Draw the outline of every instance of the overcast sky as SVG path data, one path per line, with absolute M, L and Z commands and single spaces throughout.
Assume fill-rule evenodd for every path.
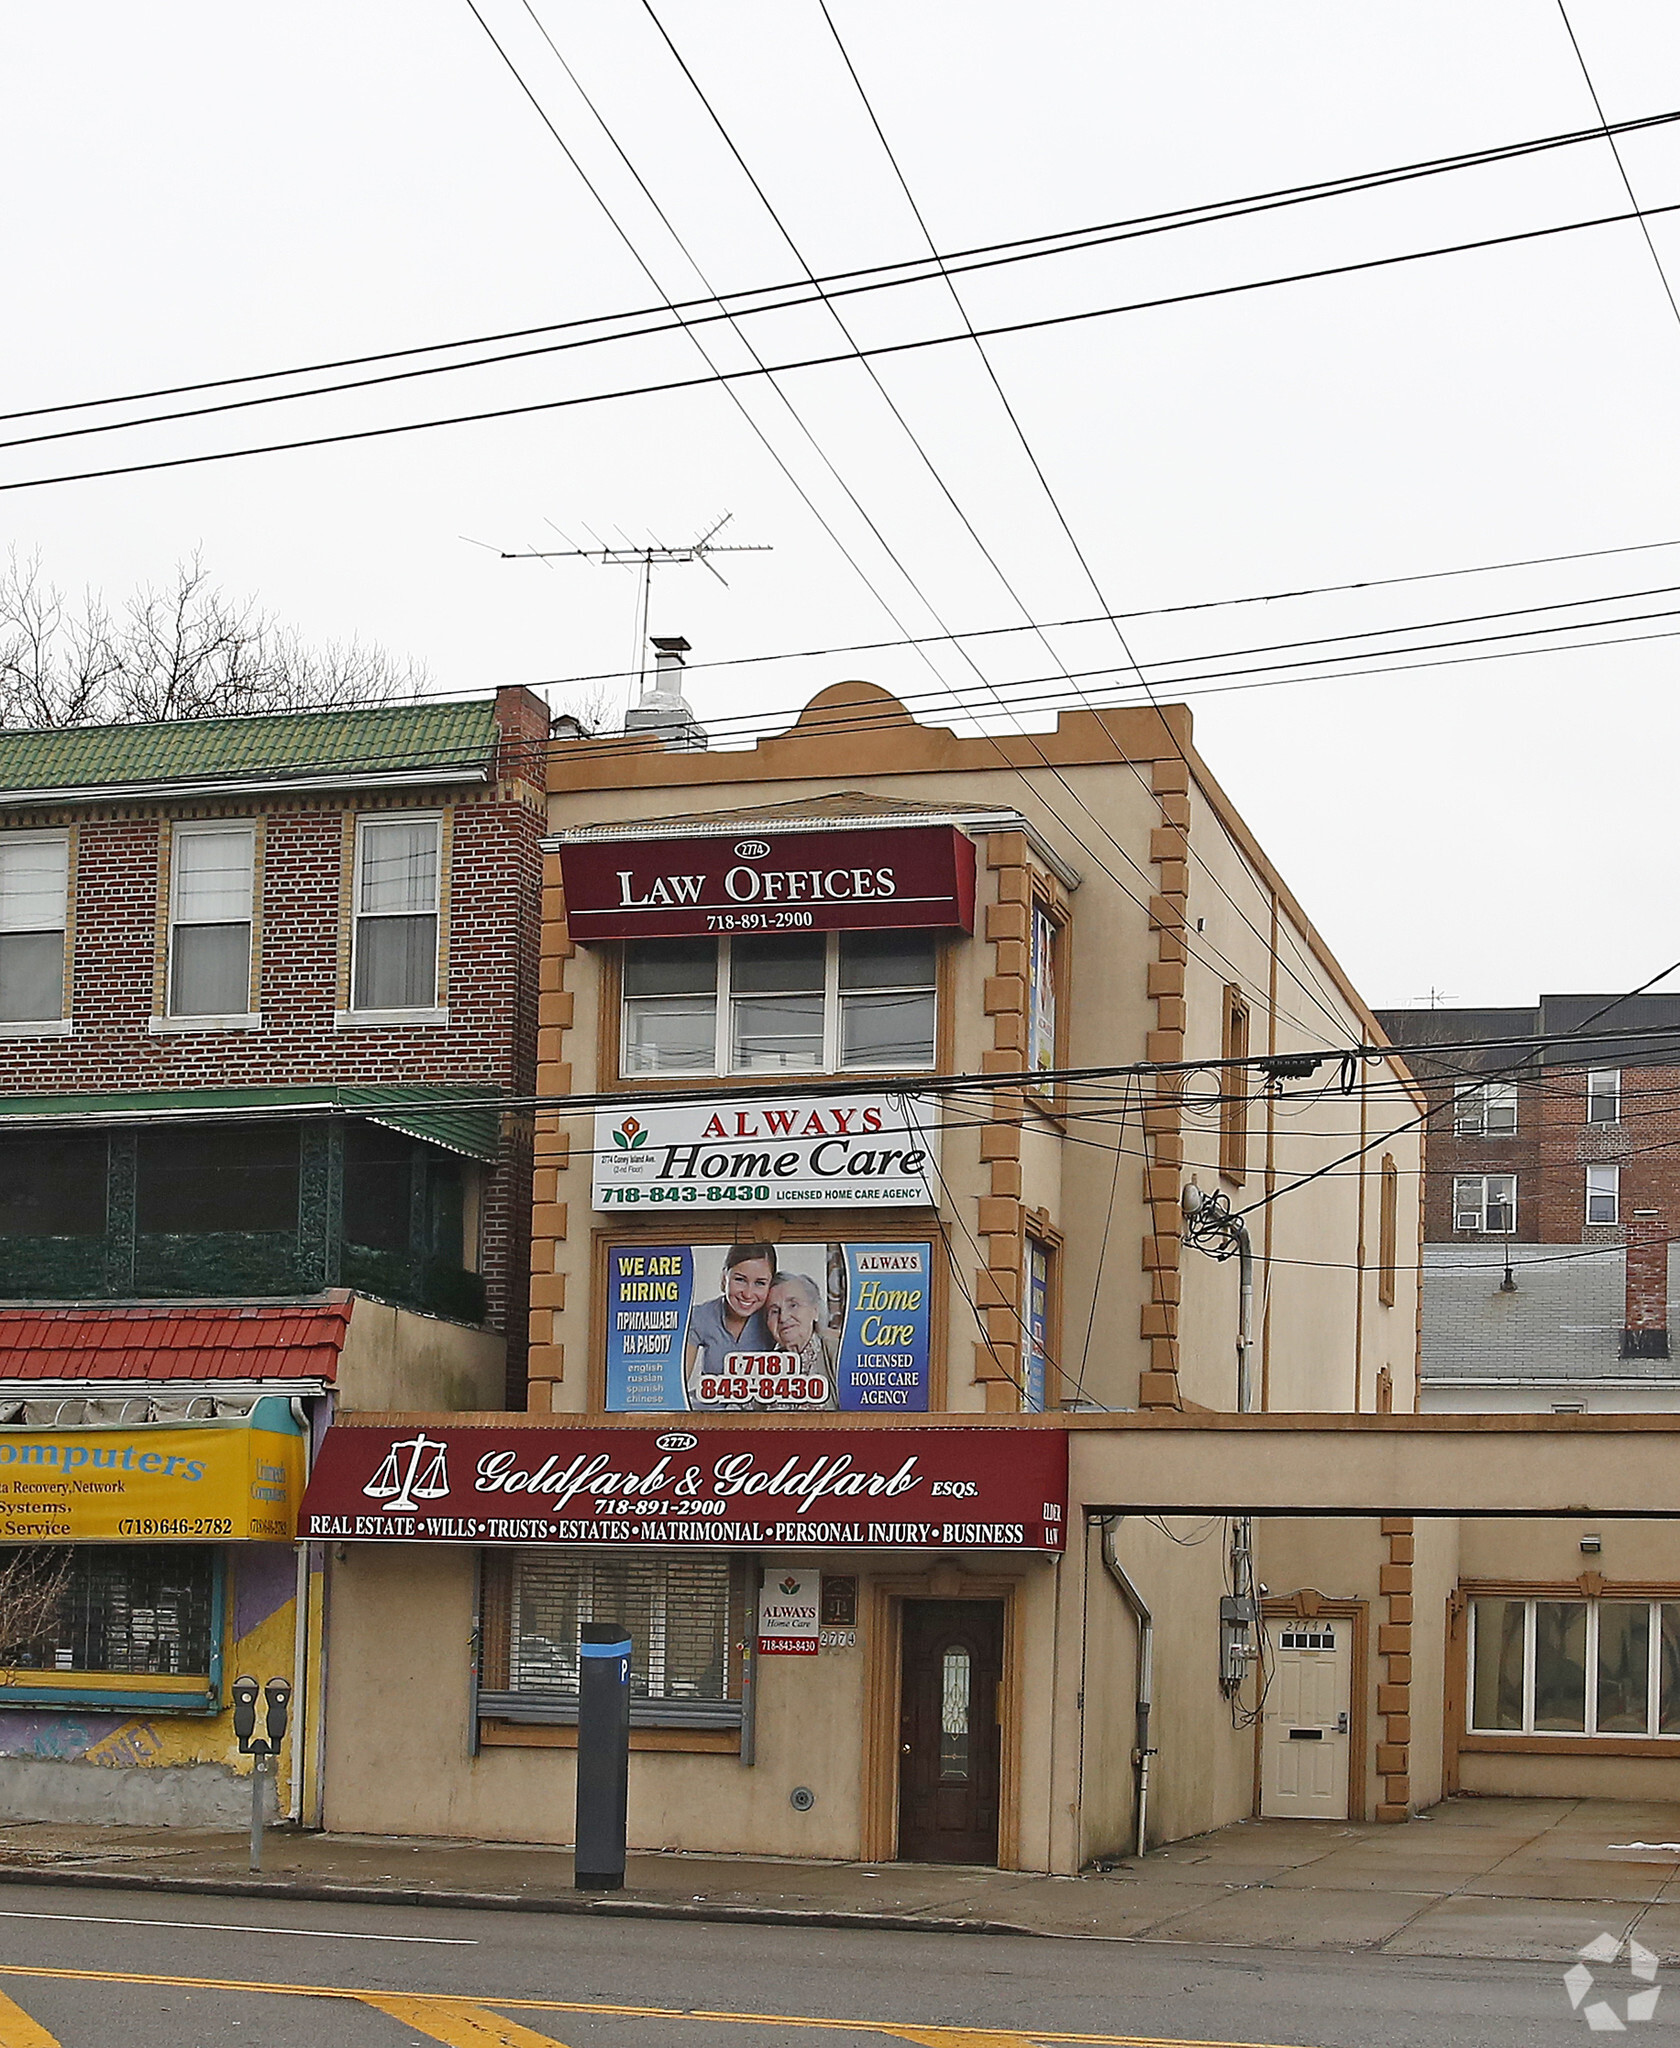
M 662 21 L 799 250 L 797 260 L 638 1 L 476 0 L 485 20 L 625 233 L 611 224 L 464 0 L 243 7 L 68 0 L 4 10 L 5 412 L 635 310 L 706 290 L 537 29 L 539 20 L 712 287 L 736 291 L 926 254 L 915 220 L 815 0 L 655 0 Z M 734 665 L 747 657 L 921 633 L 1086 618 L 1099 604 L 968 341 L 877 360 L 877 374 L 998 566 L 988 564 L 859 363 L 790 372 L 781 381 L 672 391 L 314 450 L 3 493 L 4 536 L 66 585 L 120 594 L 191 552 L 314 638 L 373 638 L 451 691 L 624 670 L 633 644 L 634 578 L 623 570 L 496 559 L 594 532 L 682 541 L 732 511 L 730 535 L 774 549 L 658 578 L 651 624 L 691 639 L 701 717 L 792 710 L 823 684 L 861 673 L 929 704 L 976 673 L 947 648 Z M 1166 700 L 1178 677 L 1302 656 L 1243 651 L 1383 627 L 1398 647 L 1503 629 L 1421 625 L 1588 597 L 1618 601 L 1559 621 L 1675 612 L 1680 575 L 1680 328 L 1636 223 L 997 338 L 990 358 L 1109 608 L 1127 613 L 1578 551 L 1678 543 L 1586 562 L 1127 620 L 1126 640 Z M 1502 1001 L 1639 984 L 1680 952 L 1674 881 L 1677 641 L 1640 641 L 1196 696 L 1197 743 L 1364 991 L 1376 1003 Z M 833 20 L 942 251 L 1140 216 L 1587 127 L 1596 117 L 1555 0 L 1323 4 L 830 0 Z M 1611 152 L 1602 143 L 987 273 L 961 286 L 977 327 L 1131 302 L 1628 211 Z M 705 372 L 691 337 L 672 335 L 0 455 L 0 482 L 691 378 Z M 1610 121 L 1680 109 L 1680 8 L 1569 0 L 1577 34 Z M 987 686 L 1095 670 L 1130 684 L 1109 629 L 972 642 Z M 843 318 L 866 346 L 957 330 L 938 284 L 847 302 Z M 832 314 L 812 307 L 755 323 L 753 343 L 773 363 L 846 348 Z M 1641 204 L 1680 202 L 1680 132 L 1667 128 L 1622 144 Z M 1680 292 L 1680 215 L 1651 225 Z M 750 360 L 736 335 L 710 326 L 704 345 L 727 368 Z M 1680 620 L 1655 616 L 1610 631 L 1660 637 Z M 14 421 L 6 437 L 112 415 Z

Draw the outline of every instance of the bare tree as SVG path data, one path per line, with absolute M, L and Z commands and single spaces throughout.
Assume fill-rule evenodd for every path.
M 32 1545 L 0 1547 L 0 1671 L 8 1670 L 28 1658 L 30 1668 L 36 1668 L 56 1631 L 61 1606 L 69 1581 L 71 1552 L 63 1546 Z
M 14 552 L 0 578 L 0 727 L 33 728 L 184 719 L 416 699 L 426 685 L 426 673 L 356 640 L 313 648 L 250 600 L 231 599 L 215 587 L 197 554 L 178 565 L 172 585 L 137 590 L 116 616 L 91 592 L 75 607 L 44 578 L 38 556 L 20 560 Z

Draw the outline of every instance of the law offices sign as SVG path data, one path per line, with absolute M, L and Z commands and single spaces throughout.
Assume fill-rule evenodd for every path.
M 1065 1431 L 1003 1427 L 746 1429 L 622 1428 L 456 1425 L 429 1421 L 422 1425 L 337 1423 L 326 1435 L 304 1499 L 299 1534 L 307 1539 L 459 1544 L 708 1548 L 940 1550 L 963 1549 L 1060 1553 L 1065 1537 L 1068 1463 Z
M 598 836 L 594 827 L 558 838 L 570 937 L 587 942 L 663 937 L 877 928 L 973 928 L 976 861 L 973 840 L 949 824 L 655 837 Z
M 654 1098 L 637 1098 L 634 1107 L 596 1112 L 593 1149 L 593 1206 L 598 1209 L 638 1209 L 650 1214 L 676 1207 L 935 1206 L 938 1200 L 939 1106 L 935 1100 L 901 1093 L 858 1091 L 836 1096 L 750 1101 L 717 1099 L 665 1107 Z

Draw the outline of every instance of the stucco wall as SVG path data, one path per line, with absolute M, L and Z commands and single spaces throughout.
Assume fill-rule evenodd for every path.
M 346 1410 L 443 1412 L 491 1410 L 502 1407 L 506 1342 L 500 1335 L 357 1296 L 340 1358 L 337 1386 L 339 1406 Z
M 568 1844 L 574 1835 L 575 1753 L 565 1747 L 486 1747 L 472 1757 L 469 1662 L 474 1590 L 473 1553 L 463 1549 L 402 1550 L 363 1544 L 332 1565 L 332 1632 L 326 1713 L 325 1825 L 334 1831 L 458 1835 Z M 630 1847 L 849 1859 L 861 1854 L 867 1594 L 870 1560 L 841 1555 L 822 1560 L 830 1569 L 863 1573 L 858 1648 L 761 1660 L 755 1765 L 725 1755 L 633 1752 L 630 1773 Z M 1049 1868 L 1050 1675 L 1054 1665 L 1054 1572 L 1042 1565 L 1021 1573 L 1017 1609 L 1025 1690 L 1021 1706 L 1021 1866 Z M 809 1812 L 796 1812 L 788 1796 L 800 1784 L 817 1794 Z

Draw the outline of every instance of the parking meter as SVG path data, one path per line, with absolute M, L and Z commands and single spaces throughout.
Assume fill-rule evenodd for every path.
M 273 1772 L 286 1731 L 292 1693 L 291 1683 L 282 1677 L 271 1678 L 262 1688 L 254 1677 L 242 1674 L 234 1679 L 230 1688 L 233 1728 L 240 1752 L 253 1757 L 250 1869 L 259 1872 L 261 1865 L 265 1781 Z M 264 1735 L 255 1733 L 259 1693 L 265 1702 Z

